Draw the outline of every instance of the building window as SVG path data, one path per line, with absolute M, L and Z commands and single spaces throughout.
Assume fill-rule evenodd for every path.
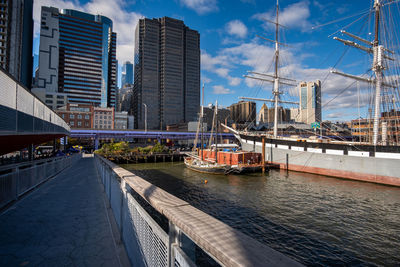
M 90 119 L 89 115 L 85 115 L 85 119 L 88 119 L 86 120 Z
M 76 118 L 75 117 L 74 114 L 70 114 L 69 118 L 72 119 Z
M 98 121 L 96 119 L 95 124 L 96 125 L 98 125 Z
M 57 95 L 57 99 L 63 99 L 64 97 L 65 96 Z
M 82 119 L 82 115 L 80 114 L 78 114 L 77 117 L 78 119 Z
M 64 120 L 65 117 L 65 114 L 61 114 L 61 116 Z
M 81 121 L 78 121 L 77 124 L 79 126 L 83 125 L 82 124 Z
M 87 122 L 85 122 L 85 127 L 88 127 L 89 125 L 89 123 Z
M 48 94 L 46 94 L 46 98 L 53 98 L 53 96 Z
M 53 101 L 51 100 L 46 100 L 45 103 L 48 104 L 53 104 Z
M 100 119 L 103 119 L 103 116 L 100 116 Z
M 70 121 L 70 126 L 74 126 L 74 121 Z
M 64 101 L 57 101 L 57 104 L 64 104 Z

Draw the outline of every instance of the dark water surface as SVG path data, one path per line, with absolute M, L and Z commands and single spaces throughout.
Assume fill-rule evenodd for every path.
M 264 176 L 260 174 L 240 175 L 211 175 L 199 173 L 186 169 L 183 163 L 150 163 L 125 165 L 121 167 L 131 170 L 148 181 L 246 234 L 304 264 L 316 266 L 337 265 L 368 266 L 400 266 L 400 188 L 372 184 L 331 178 L 323 176 L 275 170 Z M 203 183 L 206 178 L 208 183 Z

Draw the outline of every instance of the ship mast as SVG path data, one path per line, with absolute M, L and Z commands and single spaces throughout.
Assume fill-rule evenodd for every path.
M 383 50 L 383 46 L 379 44 L 379 27 L 380 7 L 381 5 L 380 0 L 375 0 L 374 4 L 375 12 L 375 36 L 373 46 L 373 66 L 372 70 L 374 71 L 376 78 L 375 104 L 374 116 L 373 131 L 373 145 L 376 146 L 378 141 L 379 125 L 380 108 L 381 96 L 381 90 L 383 74 L 382 75 L 383 66 L 382 62 Z
M 274 120 L 273 137 L 275 138 L 277 137 L 278 113 L 278 109 L 279 89 L 278 66 L 279 58 L 279 43 L 278 39 L 279 35 L 279 22 L 278 18 L 279 14 L 279 0 L 277 0 L 276 7 L 276 13 L 275 34 L 275 59 L 274 80 L 274 88 L 273 92 L 274 96 Z
M 247 72 L 257 76 L 244 75 L 244 77 L 253 79 L 258 80 L 269 82 L 273 84 L 273 91 L 274 99 L 264 99 L 249 97 L 239 97 L 239 99 L 245 99 L 262 101 L 273 102 L 274 104 L 274 118 L 273 137 L 275 138 L 277 137 L 278 121 L 278 103 L 286 103 L 299 105 L 299 102 L 282 101 L 278 98 L 281 93 L 279 90 L 279 84 L 282 84 L 292 86 L 296 86 L 296 80 L 280 77 L 278 72 L 279 66 L 279 45 L 281 44 L 279 41 L 279 26 L 286 27 L 279 24 L 279 0 L 277 0 L 276 5 L 276 17 L 275 21 L 265 20 L 271 23 L 275 24 L 275 41 L 264 37 L 258 36 L 261 38 L 268 41 L 275 43 L 274 69 L 273 75 L 251 71 Z
M 373 58 L 372 69 L 375 75 L 375 79 L 370 79 L 348 74 L 343 73 L 335 70 L 331 70 L 332 73 L 340 75 L 345 77 L 352 78 L 356 80 L 374 84 L 376 88 L 375 93 L 374 113 L 373 126 L 373 136 L 372 143 L 375 147 L 378 144 L 379 128 L 380 106 L 381 102 L 381 90 L 383 86 L 389 87 L 396 88 L 396 87 L 383 81 L 384 59 L 395 60 L 384 53 L 386 52 L 394 54 L 394 52 L 383 47 L 380 43 L 379 37 L 380 17 L 380 10 L 382 5 L 381 0 L 374 0 L 375 26 L 375 31 L 374 40 L 375 41 L 371 42 L 341 29 L 341 33 L 345 34 L 350 37 L 363 43 L 369 46 L 366 47 L 353 41 L 346 40 L 336 37 L 333 39 L 340 41 L 346 45 L 354 47 L 364 51 L 368 53 L 373 54 Z

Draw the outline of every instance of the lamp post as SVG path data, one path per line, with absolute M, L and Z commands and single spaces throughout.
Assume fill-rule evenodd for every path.
M 144 105 L 145 109 L 145 132 L 147 132 L 147 105 L 145 103 L 141 103 Z

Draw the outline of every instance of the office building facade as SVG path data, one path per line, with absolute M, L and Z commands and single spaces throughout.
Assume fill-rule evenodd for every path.
M 29 89 L 31 88 L 32 80 L 33 57 L 32 56 L 33 34 L 33 20 L 32 16 L 33 6 L 33 0 L 0 0 L 0 65 L 3 68 Z
M 322 117 L 321 110 L 321 81 L 317 80 L 316 82 L 301 82 L 299 85 L 300 107 L 299 109 L 300 121 L 307 124 L 310 124 L 314 122 L 321 122 Z
M 140 19 L 135 32 L 136 37 L 134 71 L 134 86 L 132 112 L 136 119 L 135 128 L 144 128 L 146 108 L 147 106 L 147 129 L 165 129 L 167 125 L 196 120 L 199 111 L 200 95 L 200 36 L 198 32 L 189 28 L 180 20 L 165 17 L 157 19 Z
M 52 8 L 54 7 L 42 7 L 41 17 L 39 65 L 35 82 L 35 90 L 43 90 L 57 94 L 66 94 L 69 103 L 86 104 L 103 107 L 114 107 L 116 100 L 117 63 L 116 58 L 116 33 L 112 32 L 113 22 L 105 16 L 93 15 L 74 10 Z
M 232 104 L 229 108 L 230 112 L 230 116 L 233 122 L 239 124 L 243 124 L 256 123 L 256 103 L 251 101 L 240 101 L 237 103 Z
M 268 108 L 268 106 L 264 103 L 260 110 L 258 114 L 258 120 L 260 124 L 263 123 L 274 123 L 275 113 L 275 108 L 273 107 Z M 278 114 L 277 119 L 278 117 L 278 123 L 286 122 L 290 122 L 291 120 L 291 111 L 290 109 L 286 109 L 282 107 L 278 107 Z
M 71 128 L 87 128 L 89 129 L 93 127 L 93 106 L 89 105 L 67 104 L 66 106 L 61 109 L 56 109 L 56 113 L 62 117 Z

